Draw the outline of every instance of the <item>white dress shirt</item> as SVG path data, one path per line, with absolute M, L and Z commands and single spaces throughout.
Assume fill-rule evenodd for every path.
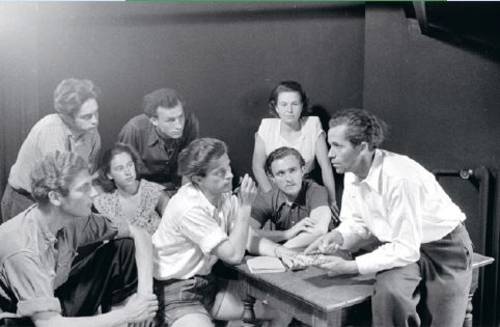
M 170 200 L 163 215 L 161 223 L 152 237 L 152 241 L 154 248 L 154 277 L 159 280 L 167 280 L 172 278 L 187 279 L 197 275 L 208 275 L 218 258 L 210 253 L 214 248 L 227 239 L 238 210 L 238 198 L 228 193 L 223 195 L 218 205 L 214 206 L 199 189 L 190 183 L 182 186 Z
M 360 274 L 373 273 L 395 267 L 404 266 L 419 260 L 420 256 L 420 245 L 441 239 L 466 219 L 464 213 L 455 205 L 436 180 L 435 176 L 409 157 L 382 150 L 376 149 L 373 162 L 366 178 L 360 181 L 353 173 L 346 173 L 344 179 L 345 186 L 340 217 L 342 222 L 337 229 L 342 235 L 344 239 L 344 248 L 349 249 L 361 240 L 374 236 L 383 244 L 373 251 L 357 257 L 356 261 Z

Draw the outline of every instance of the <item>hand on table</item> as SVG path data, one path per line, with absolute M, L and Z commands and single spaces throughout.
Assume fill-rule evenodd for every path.
M 342 246 L 344 241 L 342 235 L 337 230 L 332 230 L 332 231 L 316 240 L 307 247 L 304 252 L 305 254 L 320 253 L 328 254 L 332 254 L 338 251 Z
M 351 274 L 360 274 L 356 262 L 353 260 L 346 260 L 340 257 L 331 256 L 333 257 L 329 257 L 328 262 L 317 266 L 328 271 L 328 276 L 350 275 Z
M 298 252 L 292 249 L 287 248 L 283 246 L 279 246 L 275 248 L 275 255 L 282 261 L 285 266 L 289 268 L 295 266 L 298 262 L 296 257 Z

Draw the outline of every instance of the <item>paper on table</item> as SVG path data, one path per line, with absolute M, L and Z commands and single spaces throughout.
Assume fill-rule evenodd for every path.
M 265 256 L 259 256 L 257 257 L 251 258 L 247 260 L 247 265 L 251 273 L 270 273 L 285 272 L 286 270 L 285 266 L 282 264 L 281 260 L 275 257 Z

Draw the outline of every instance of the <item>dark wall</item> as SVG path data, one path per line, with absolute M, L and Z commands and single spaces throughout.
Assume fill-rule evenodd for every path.
M 10 85 L 21 76 L 26 86 L 7 90 L 1 105 L 5 120 L 5 140 L 9 144 L 4 170 L 4 177 L 15 158 L 17 150 L 32 124 L 45 114 L 53 112 L 52 93 L 58 82 L 64 78 L 74 76 L 92 79 L 102 90 L 100 105 L 100 131 L 106 147 L 113 143 L 120 129 L 127 120 L 141 111 L 140 105 L 143 94 L 164 86 L 176 88 L 187 101 L 186 108 L 195 112 L 200 119 L 202 136 L 213 136 L 225 140 L 229 146 L 234 168 L 237 174 L 250 171 L 253 137 L 261 118 L 267 114 L 267 99 L 270 89 L 281 79 L 296 79 L 303 84 L 313 103 L 332 111 L 342 106 L 359 106 L 362 102 L 364 21 L 364 6 L 353 4 L 216 4 L 58 3 L 3 4 L 0 9 L 9 20 L 3 22 L 9 27 L 3 36 L 14 49 L 2 54 L 8 64 L 4 69 L 3 84 Z M 19 125 L 22 118 L 5 112 L 19 112 L 18 105 L 30 113 L 27 124 Z M 22 103 L 21 99 L 30 99 L 30 103 Z M 13 104 L 8 98 L 18 99 Z
M 486 166 L 494 172 L 499 166 L 500 158 L 500 112 L 499 108 L 500 98 L 500 59 L 483 51 L 468 50 L 421 34 L 417 21 L 406 18 L 402 9 L 394 6 L 367 5 L 365 39 L 364 107 L 382 116 L 391 126 L 390 135 L 384 147 L 394 151 L 407 154 L 430 169 L 449 169 L 453 170 Z M 487 219 L 479 214 L 478 192 L 475 186 L 467 181 L 454 178 L 442 180 L 451 197 L 465 210 L 468 216 L 466 223 L 477 251 L 493 255 L 498 252 L 498 244 L 488 244 L 483 231 L 498 240 L 498 235 L 491 235 L 494 231 L 490 227 L 498 218 L 491 207 Z M 485 287 L 494 288 L 498 277 Z M 488 314 L 494 314 L 493 308 Z M 492 196 L 498 198 L 498 194 Z

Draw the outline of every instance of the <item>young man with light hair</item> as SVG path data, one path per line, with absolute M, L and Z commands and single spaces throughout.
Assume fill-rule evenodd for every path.
M 30 175 L 36 161 L 48 154 L 57 151 L 74 152 L 86 160 L 91 171 L 95 171 L 101 143 L 100 137 L 97 129 L 99 120 L 97 100 L 100 92 L 91 80 L 70 78 L 60 82 L 54 92 L 54 105 L 56 113 L 49 114 L 37 122 L 29 132 L 18 153 L 16 161 L 11 168 L 6 187 L 1 202 L 2 220 L 7 221 L 34 203 L 31 192 Z
M 12 316 L 29 318 L 36 327 L 89 327 L 107 327 L 152 320 L 159 304 L 152 290 L 152 249 L 150 237 L 146 232 L 125 223 L 119 225 L 105 217 L 91 214 L 92 199 L 97 193 L 92 185 L 87 162 L 75 153 L 67 152 L 56 152 L 46 156 L 43 160 L 37 163 L 31 173 L 31 191 L 36 203 L 0 226 L 0 238 L 2 242 L 0 249 L 0 311 L 7 312 Z M 92 252 L 77 258 L 79 247 L 107 240 Z M 121 308 L 108 312 L 112 305 L 124 304 Z M 104 314 L 97 314 L 99 307 Z

